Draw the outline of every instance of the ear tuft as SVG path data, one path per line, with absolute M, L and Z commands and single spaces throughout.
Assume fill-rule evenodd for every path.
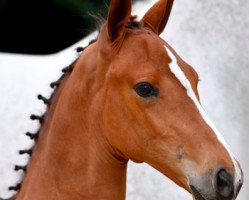
M 169 18 L 172 8 L 174 0 L 160 0 L 155 4 L 153 5 L 145 15 L 142 20 L 143 24 L 144 22 L 145 27 L 147 27 L 154 31 L 156 34 L 160 35 L 163 31 L 164 30 Z
M 111 3 L 109 11 L 108 20 L 108 34 L 111 41 L 113 41 L 115 40 L 123 34 L 125 27 L 125 26 L 131 15 L 131 11 L 132 1 L 130 0 L 112 0 Z

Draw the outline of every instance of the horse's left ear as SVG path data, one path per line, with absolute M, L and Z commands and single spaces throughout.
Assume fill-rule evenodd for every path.
M 111 41 L 113 41 L 123 34 L 124 30 L 125 30 L 125 26 L 131 15 L 131 12 L 132 0 L 112 0 L 111 3 L 109 11 L 108 20 L 108 34 Z
M 174 0 L 159 0 L 153 7 L 149 9 L 149 10 L 145 15 L 142 20 L 144 24 L 144 26 L 149 28 L 155 32 L 156 34 L 160 35 L 163 31 L 168 21 L 172 8 Z

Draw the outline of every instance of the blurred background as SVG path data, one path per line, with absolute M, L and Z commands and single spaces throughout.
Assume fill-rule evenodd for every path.
M 27 164 L 29 157 L 18 156 L 18 150 L 34 145 L 23 133 L 30 131 L 35 131 L 39 126 L 28 119 L 31 113 L 42 114 L 45 108 L 36 98 L 37 94 L 41 93 L 48 97 L 52 91 L 48 85 L 60 76 L 60 70 L 74 60 L 78 55 L 75 50 L 77 46 L 86 46 L 91 39 L 96 37 L 96 15 L 106 17 L 109 0 L 93 0 L 89 1 L 79 0 L 45 0 L 41 1 L 23 0 L 0 0 L 0 120 L 0 198 L 9 198 L 12 194 L 7 189 L 9 185 L 14 185 L 21 180 L 23 174 L 14 172 L 13 168 L 15 164 Z M 248 200 L 249 196 L 249 135 L 248 131 L 249 117 L 249 21 L 248 13 L 249 0 L 211 0 L 207 1 L 193 0 L 175 0 L 171 18 L 165 31 L 161 36 L 190 64 L 198 71 L 201 80 L 199 88 L 202 104 L 205 109 L 223 135 L 233 152 L 241 163 L 245 174 L 245 183 L 239 196 L 238 200 Z M 130 163 L 128 172 L 127 195 L 127 200 L 177 200 L 181 199 L 190 200 L 190 195 L 150 167 L 145 164 L 139 164 Z M 141 0 L 134 3 L 133 12 L 141 17 L 155 1 L 151 0 Z
M 85 37 L 96 29 L 96 22 L 94 18 L 101 16 L 105 18 L 110 0 L 93 0 L 89 1 L 81 0 L 23 0 L 0 0 L 0 25 L 1 29 L 0 46 L 0 51 L 5 52 L 33 54 L 50 54 L 58 52 L 70 46 Z

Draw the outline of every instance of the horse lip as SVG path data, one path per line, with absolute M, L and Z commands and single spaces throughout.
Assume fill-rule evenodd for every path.
M 204 198 L 200 192 L 192 185 L 190 185 L 190 187 L 192 191 L 192 193 L 196 200 L 209 200 L 205 198 Z

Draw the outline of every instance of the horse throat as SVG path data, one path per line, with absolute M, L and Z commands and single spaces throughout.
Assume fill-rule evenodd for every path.
M 54 97 L 51 105 L 45 117 L 45 121 L 42 127 L 38 141 L 33 151 L 33 155 L 29 164 L 27 170 L 20 192 L 17 196 L 17 200 L 31 199 L 42 200 L 69 200 L 80 200 L 84 199 L 91 200 L 107 200 L 112 199 L 125 200 L 126 180 L 127 160 L 119 158 L 117 152 L 111 146 L 103 134 L 102 126 L 98 111 L 102 107 L 99 105 L 94 105 L 95 99 L 89 99 L 88 82 L 87 78 L 82 84 L 86 87 L 80 92 L 81 88 L 77 88 L 77 76 L 82 73 L 80 71 L 82 67 L 77 67 L 77 62 L 72 73 L 62 80 L 57 92 Z

